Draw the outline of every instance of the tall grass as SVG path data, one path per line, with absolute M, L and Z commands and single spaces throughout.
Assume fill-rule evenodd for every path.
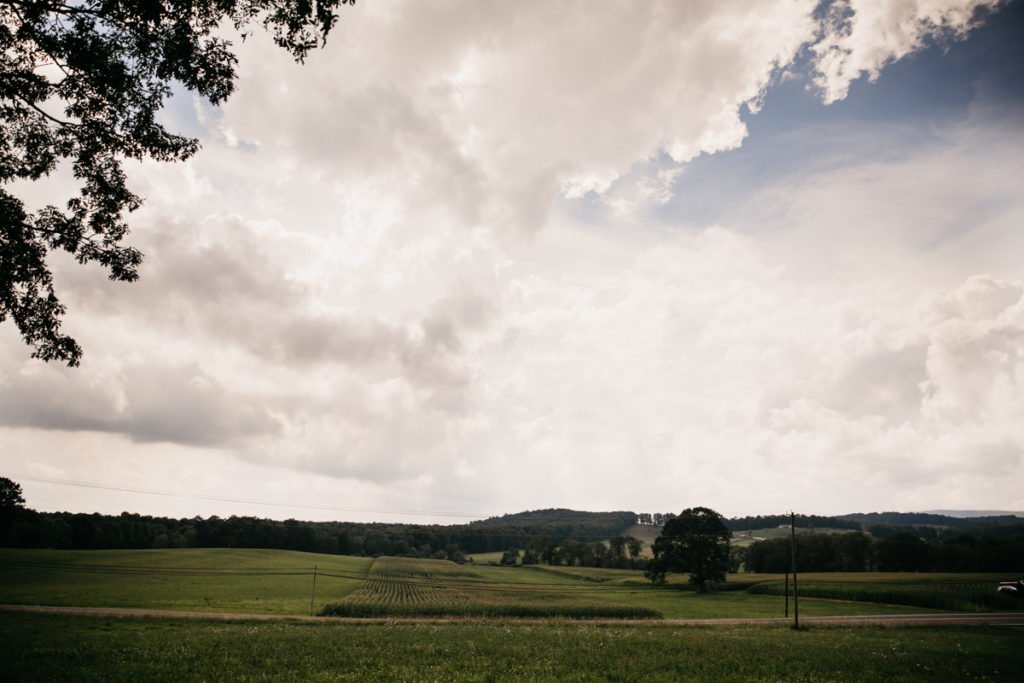
M 817 627 L 800 632 L 778 627 L 653 628 L 645 625 L 597 626 L 585 623 L 457 622 L 446 624 L 375 624 L 354 626 L 327 622 L 313 624 L 109 619 L 0 613 L 0 656 L 4 681 L 169 681 L 558 681 L 743 681 L 1024 681 L 1024 656 L 1019 632 L 1006 628 L 984 627 L 901 628 L 885 627 Z

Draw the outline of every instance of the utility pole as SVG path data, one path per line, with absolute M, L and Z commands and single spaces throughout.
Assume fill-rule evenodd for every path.
M 789 613 L 789 572 L 788 567 L 785 573 L 785 610 L 784 617 L 788 619 Z
M 312 588 L 311 598 L 310 605 L 309 616 L 313 616 L 315 593 L 316 582 L 317 576 L 317 567 L 315 564 L 314 568 Z
M 795 517 L 795 513 L 791 511 L 791 558 L 793 579 L 794 629 L 799 629 L 798 594 L 797 581 L 796 550 Z

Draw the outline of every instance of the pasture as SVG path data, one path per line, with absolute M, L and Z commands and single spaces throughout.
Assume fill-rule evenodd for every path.
M 308 614 L 314 566 L 318 567 L 315 610 L 346 616 L 417 616 L 492 617 L 428 623 L 313 623 L 112 618 L 0 612 L 0 655 L 6 680 L 88 681 L 271 680 L 584 680 L 719 681 L 774 680 L 927 681 L 952 675 L 959 680 L 1024 680 L 1024 662 L 1019 627 L 942 627 L 820 626 L 797 632 L 782 625 L 679 627 L 657 618 L 781 617 L 780 576 L 732 575 L 724 590 L 705 595 L 689 590 L 684 577 L 674 577 L 665 587 L 654 587 L 635 570 L 461 565 L 439 560 L 338 557 L 286 551 L 210 549 L 134 551 L 0 551 L 0 602 L 13 603 L 293 615 Z M 924 612 L 926 608 L 878 602 L 880 598 L 913 602 L 925 587 L 935 593 L 955 585 L 963 596 L 992 590 L 994 577 L 954 575 L 857 575 L 803 575 L 800 611 L 805 616 Z M 615 617 L 648 617 L 647 625 L 607 621 Z M 563 618 L 544 622 L 509 619 L 519 616 Z M 844 599 L 808 595 L 841 592 Z
M 0 603 L 111 607 L 135 607 L 189 611 L 295 614 L 308 613 L 312 589 L 313 569 L 317 567 L 317 604 L 341 598 L 362 585 L 373 559 L 277 550 L 243 549 L 210 549 L 66 551 L 0 549 Z
M 924 681 L 945 680 L 1024 681 L 1021 631 L 994 627 L 889 628 L 877 627 L 818 627 L 798 632 L 782 627 L 666 627 L 572 624 L 544 624 L 501 621 L 437 624 L 310 624 L 89 618 L 0 612 L 0 653 L 6 680 L 85 681 L 279 680 L 362 681 L 366 680 L 445 681 L 529 680 L 534 681 L 644 680 L 649 681 Z
M 125 551 L 32 551 L 0 549 L 0 603 L 118 607 L 263 614 L 308 614 L 313 590 L 313 567 L 318 567 L 314 611 L 346 616 L 528 616 L 661 618 L 674 619 L 777 617 L 784 613 L 782 576 L 735 574 L 714 594 L 698 594 L 689 589 L 684 576 L 672 576 L 667 586 L 653 586 L 636 570 L 541 566 L 509 567 L 453 563 L 441 560 L 385 557 L 373 559 L 272 550 L 192 549 Z M 810 574 L 801 576 L 801 615 L 816 616 L 920 612 L 935 609 L 952 610 L 1019 609 L 1017 604 L 1000 604 L 993 588 L 1000 575 Z

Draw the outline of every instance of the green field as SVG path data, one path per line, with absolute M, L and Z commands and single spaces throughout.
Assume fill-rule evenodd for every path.
M 190 611 L 296 614 L 308 613 L 312 587 L 313 569 L 317 567 L 317 609 L 325 602 L 339 599 L 361 586 L 373 559 L 277 550 L 198 549 L 73 551 L 0 549 L 0 603 L 120 607 L 135 607 Z
M 360 558 L 271 550 L 180 549 L 135 551 L 46 551 L 0 550 L 0 603 L 116 607 L 266 614 L 305 614 L 309 611 L 314 565 L 317 569 L 315 612 L 333 604 L 331 613 L 340 616 L 534 616 L 664 618 L 672 619 L 782 617 L 784 606 L 782 576 L 735 574 L 716 592 L 702 595 L 689 590 L 685 576 L 673 576 L 666 586 L 653 586 L 636 570 L 557 567 L 498 567 L 409 558 Z M 1004 607 L 1020 609 L 1015 603 L 997 604 L 993 588 L 1000 575 L 810 574 L 801 576 L 801 615 L 813 616 L 919 612 L 934 609 L 980 610 Z
M 343 681 L 481 681 L 504 680 L 543 681 L 936 681 L 1024 681 L 1021 631 L 991 627 L 895 628 L 865 627 L 817 627 L 799 633 L 782 627 L 656 627 L 502 622 L 433 624 L 309 624 L 89 618 L 0 612 L 0 653 L 5 680 L 76 681 L 306 680 Z
M 475 553 L 466 558 L 476 564 L 487 565 L 491 564 L 498 565 L 504 553 L 500 551 L 496 552 L 484 553 Z
M 1020 610 L 1022 602 L 997 593 L 994 587 L 1007 576 L 997 574 L 940 573 L 814 573 L 800 576 L 799 588 L 802 596 L 858 602 L 886 603 L 950 611 Z M 754 583 L 746 590 L 751 594 L 783 596 L 785 584 L 777 577 L 759 582 L 756 575 L 739 575 Z
M 1024 680 L 1024 659 L 1020 627 L 814 627 L 797 633 L 781 625 L 680 627 L 652 618 L 645 625 L 506 619 L 511 616 L 717 618 L 781 616 L 780 576 L 734 575 L 722 591 L 696 594 L 680 576 L 657 588 L 633 570 L 463 565 L 437 560 L 337 557 L 285 551 L 209 549 L 133 551 L 0 551 L 0 602 L 11 603 L 294 615 L 308 613 L 314 565 L 317 569 L 316 611 L 333 604 L 346 616 L 491 616 L 497 619 L 422 623 L 318 623 L 137 619 L 0 612 L 0 654 L 5 680 L 89 681 L 184 680 L 714 680 L 809 680 Z M 956 591 L 959 596 L 991 593 L 996 577 L 985 575 L 802 575 L 801 616 L 925 612 L 924 608 L 887 604 L 881 600 L 912 602 L 924 594 Z M 858 600 L 828 599 L 827 594 L 843 593 Z

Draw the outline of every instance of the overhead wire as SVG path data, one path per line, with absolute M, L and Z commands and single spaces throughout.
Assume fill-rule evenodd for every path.
M 67 486 L 88 488 L 174 497 L 290 508 L 339 512 L 358 512 L 390 515 L 459 517 L 474 520 L 481 520 L 497 516 L 478 513 L 435 511 L 410 511 L 332 506 L 319 506 L 210 495 L 130 487 L 9 472 L 4 475 L 10 478 Z M 470 529 L 467 524 L 457 532 L 459 536 L 471 535 L 512 542 L 524 541 L 524 536 L 537 537 L 538 533 L 520 534 L 495 532 L 490 529 L 505 527 L 501 524 L 482 524 Z M 590 534 L 566 534 L 562 531 L 552 529 L 549 533 L 541 532 L 539 536 L 548 536 L 565 540 L 573 540 L 581 542 L 595 542 L 607 540 L 608 534 L 597 532 Z M 390 522 L 353 522 L 357 524 L 377 524 L 386 525 Z M 532 526 L 528 523 L 517 525 L 508 525 L 528 528 Z M 573 523 L 567 522 L 565 527 L 571 527 Z M 436 526 L 425 524 L 421 526 Z
M 305 504 L 232 497 L 135 487 L 131 487 L 18 473 L 5 473 L 8 478 L 68 486 L 163 496 L 213 501 L 321 511 L 399 515 L 427 517 L 451 517 L 473 519 L 483 519 L 494 515 L 466 512 L 411 510 L 398 510 Z

